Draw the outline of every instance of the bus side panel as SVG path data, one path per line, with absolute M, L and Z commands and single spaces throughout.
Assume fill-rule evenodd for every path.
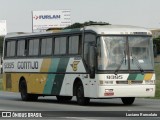
M 86 71 L 84 65 L 84 64 L 81 57 L 71 57 L 73 58 L 69 58 L 69 60 L 67 64 L 65 64 L 66 65 L 65 72 L 64 76 L 63 81 L 59 95 L 60 93 L 60 95 L 69 96 L 73 96 L 73 85 L 75 81 L 76 80 L 78 79 L 82 81 L 83 83 L 82 79 L 83 81 L 83 77 L 82 75 L 86 73 Z M 63 60 L 60 64 L 62 67 L 62 63 L 64 64 L 64 61 Z M 63 68 L 64 66 L 63 64 Z
M 73 89 L 73 85 L 74 81 L 76 78 L 80 78 L 81 80 L 85 77 L 80 76 L 87 72 L 86 71 L 83 63 L 82 58 L 78 57 L 79 58 L 74 58 L 65 57 L 67 58 L 62 57 L 64 58 L 55 58 L 49 59 L 51 58 L 43 59 L 25 59 L 27 60 L 22 59 L 18 59 L 15 61 L 11 60 L 7 60 L 6 62 L 15 64 L 13 69 L 5 69 L 5 72 L 3 76 L 4 85 L 4 90 L 7 91 L 7 90 L 13 92 L 19 92 L 19 81 L 20 81 L 22 77 L 26 80 L 27 86 L 27 92 L 30 93 L 34 94 L 53 95 L 72 95 Z M 24 63 L 36 63 L 34 62 L 38 63 L 38 68 L 36 69 L 24 66 L 25 64 L 21 64 Z M 18 65 L 19 67 L 16 66 Z
M 20 77 L 24 74 L 10 73 L 4 73 L 3 76 L 3 90 L 6 91 L 15 92 L 19 92 L 19 81 Z

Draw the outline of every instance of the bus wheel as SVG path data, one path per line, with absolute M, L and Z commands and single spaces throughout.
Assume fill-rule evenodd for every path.
M 38 95 L 34 94 L 28 94 L 27 91 L 27 85 L 25 80 L 22 80 L 20 83 L 19 87 L 20 86 L 19 90 L 20 88 L 21 99 L 24 101 L 36 101 L 38 99 Z
M 72 96 L 61 96 L 57 95 L 56 97 L 59 102 L 67 102 L 71 100 L 72 98 Z
M 78 83 L 76 93 L 77 103 L 80 105 L 87 105 L 90 101 L 90 99 L 86 97 L 84 97 L 84 91 L 82 83 Z
M 135 97 L 125 97 L 121 98 L 121 99 L 124 105 L 132 105 L 135 99 Z

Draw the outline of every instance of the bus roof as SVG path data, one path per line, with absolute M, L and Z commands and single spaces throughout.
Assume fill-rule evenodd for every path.
M 65 29 L 58 31 L 55 32 L 51 31 L 44 32 L 30 33 L 25 33 L 21 32 L 12 34 L 8 34 L 4 37 L 6 38 L 11 37 L 15 37 L 32 36 L 40 35 L 44 36 L 42 35 L 55 34 L 65 33 L 76 32 L 81 32 L 85 29 L 87 31 L 92 31 L 98 34 L 115 35 L 124 35 L 122 34 L 127 35 L 125 34 L 132 35 L 136 35 L 134 34 L 142 35 L 140 34 L 145 35 L 151 35 L 152 33 L 148 29 L 140 27 L 125 25 L 89 25 L 91 26 L 86 26 L 83 28 L 69 29 Z
M 122 34 L 132 34 L 130 35 L 135 34 L 143 34 L 143 35 L 145 34 L 150 35 L 152 34 L 151 31 L 148 30 L 148 29 L 140 27 L 133 26 L 127 25 L 91 25 L 93 26 L 88 26 L 84 29 L 87 30 L 92 30 L 96 32 L 98 34 L 119 34 L 117 35 Z

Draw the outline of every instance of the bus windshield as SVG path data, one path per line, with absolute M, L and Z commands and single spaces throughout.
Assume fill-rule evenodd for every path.
M 130 66 L 131 70 L 136 70 L 139 68 L 135 65 L 138 64 L 140 64 L 138 65 L 142 68 L 140 69 L 149 70 L 147 69 L 152 70 L 153 68 L 153 48 L 152 41 L 151 37 L 130 37 L 128 38 L 129 42 L 130 58 L 131 59 L 130 62 Z
M 153 51 L 151 37 L 147 37 L 141 36 L 143 37 L 135 36 L 128 36 L 130 37 L 124 36 L 101 36 L 97 41 L 98 59 L 98 70 L 128 70 L 129 68 L 129 64 L 128 64 L 130 61 L 130 70 L 141 70 L 139 69 L 148 70 L 152 70 L 153 68 Z M 129 60 L 127 59 L 130 58 Z M 128 39 L 128 43 L 127 41 Z M 129 50 L 127 49 L 129 48 Z M 129 44 L 129 47 L 128 46 Z

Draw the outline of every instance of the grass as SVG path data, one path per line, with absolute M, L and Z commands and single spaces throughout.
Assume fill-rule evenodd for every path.
M 0 79 L 0 92 L 2 89 L 2 79 Z
M 155 68 L 156 78 L 156 93 L 155 98 L 159 98 L 160 100 L 160 63 L 156 63 L 158 64 L 155 64 Z

